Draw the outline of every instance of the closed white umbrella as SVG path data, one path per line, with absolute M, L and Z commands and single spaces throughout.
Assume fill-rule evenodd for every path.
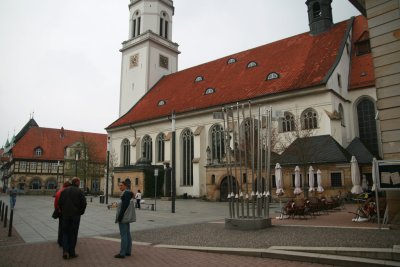
M 358 163 L 355 157 L 356 156 L 352 156 L 351 161 L 351 177 L 353 186 L 351 190 L 351 193 L 355 194 L 359 194 L 363 192 L 363 190 L 361 186 L 361 182 L 359 168 Z
M 275 167 L 275 174 L 276 188 L 276 193 L 277 195 L 281 195 L 285 193 L 284 192 L 282 184 L 282 172 L 281 167 L 279 163 L 277 163 Z
M 322 193 L 324 190 L 324 188 L 322 186 L 322 181 L 321 172 L 318 168 L 317 173 L 317 181 L 318 185 L 317 190 L 318 193 Z
M 362 177 L 362 182 L 361 184 L 363 185 L 361 185 L 364 192 L 368 190 L 368 187 L 366 175 L 362 175 L 363 179 Z
M 295 169 L 295 185 L 294 194 L 297 195 L 301 194 L 302 193 L 300 182 L 300 170 L 299 166 L 296 166 Z
M 311 165 L 309 168 L 309 188 L 310 186 L 309 190 L 310 192 L 315 191 L 314 184 L 314 170 Z

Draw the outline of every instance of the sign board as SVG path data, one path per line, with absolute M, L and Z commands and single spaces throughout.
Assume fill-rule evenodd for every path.
M 154 169 L 154 175 L 157 176 L 158 176 L 158 169 Z
M 374 161 L 375 165 L 375 175 L 378 189 L 381 190 L 400 190 L 400 161 L 378 160 L 380 161 Z

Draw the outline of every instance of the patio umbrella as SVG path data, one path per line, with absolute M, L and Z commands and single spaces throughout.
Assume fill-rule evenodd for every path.
M 362 177 L 362 183 L 361 188 L 362 186 L 363 191 L 367 191 L 368 189 L 367 180 L 366 175 L 362 175 L 363 179 Z
M 317 173 L 317 181 L 318 185 L 317 190 L 318 193 L 322 193 L 324 190 L 324 188 L 322 186 L 322 181 L 321 172 L 318 168 Z
M 295 169 L 295 185 L 294 194 L 297 195 L 301 194 L 302 192 L 301 188 L 299 187 L 301 186 L 300 183 L 300 170 L 299 166 L 296 166 Z
M 276 188 L 276 194 L 278 195 L 282 195 L 284 192 L 282 184 L 282 172 L 281 167 L 279 163 L 277 163 L 275 167 L 275 174 Z
M 309 188 L 310 186 L 309 190 L 310 192 L 315 191 L 314 184 L 314 170 L 311 165 L 309 168 Z
M 351 161 L 351 177 L 353 186 L 351 190 L 351 193 L 355 194 L 359 194 L 363 192 L 362 187 L 359 185 L 361 184 L 359 168 L 358 163 L 355 157 L 356 156 L 352 156 Z

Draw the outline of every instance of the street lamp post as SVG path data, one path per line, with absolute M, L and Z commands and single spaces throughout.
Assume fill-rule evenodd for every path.
M 155 183 L 155 200 L 154 211 L 156 211 L 156 207 L 157 193 L 157 185 L 158 173 L 158 169 L 154 169 Z
M 75 177 L 77 177 L 77 172 L 78 158 L 78 153 L 75 153 Z
M 109 178 L 109 160 L 110 154 L 109 150 L 111 149 L 109 149 L 110 143 L 110 138 L 108 135 L 107 140 L 107 158 L 106 175 L 106 182 L 105 203 L 108 204 L 108 194 Z
M 171 195 L 172 203 L 171 212 L 174 213 L 175 213 L 175 207 L 176 189 L 176 165 L 175 158 L 176 158 L 175 141 L 176 136 L 175 129 L 175 118 L 176 120 L 175 112 L 173 112 L 172 117 L 172 159 L 171 170 L 172 168 L 171 183 Z

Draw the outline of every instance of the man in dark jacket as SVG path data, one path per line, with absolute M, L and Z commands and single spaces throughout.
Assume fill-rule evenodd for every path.
M 75 252 L 75 248 L 77 241 L 78 233 L 80 222 L 80 218 L 84 213 L 87 205 L 85 196 L 83 192 L 79 189 L 80 181 L 78 177 L 74 177 L 71 182 L 71 186 L 62 191 L 60 196 L 59 203 L 59 207 L 61 211 L 62 215 L 62 230 L 63 236 L 62 240 L 63 246 L 63 259 L 69 259 L 74 258 L 78 256 Z

